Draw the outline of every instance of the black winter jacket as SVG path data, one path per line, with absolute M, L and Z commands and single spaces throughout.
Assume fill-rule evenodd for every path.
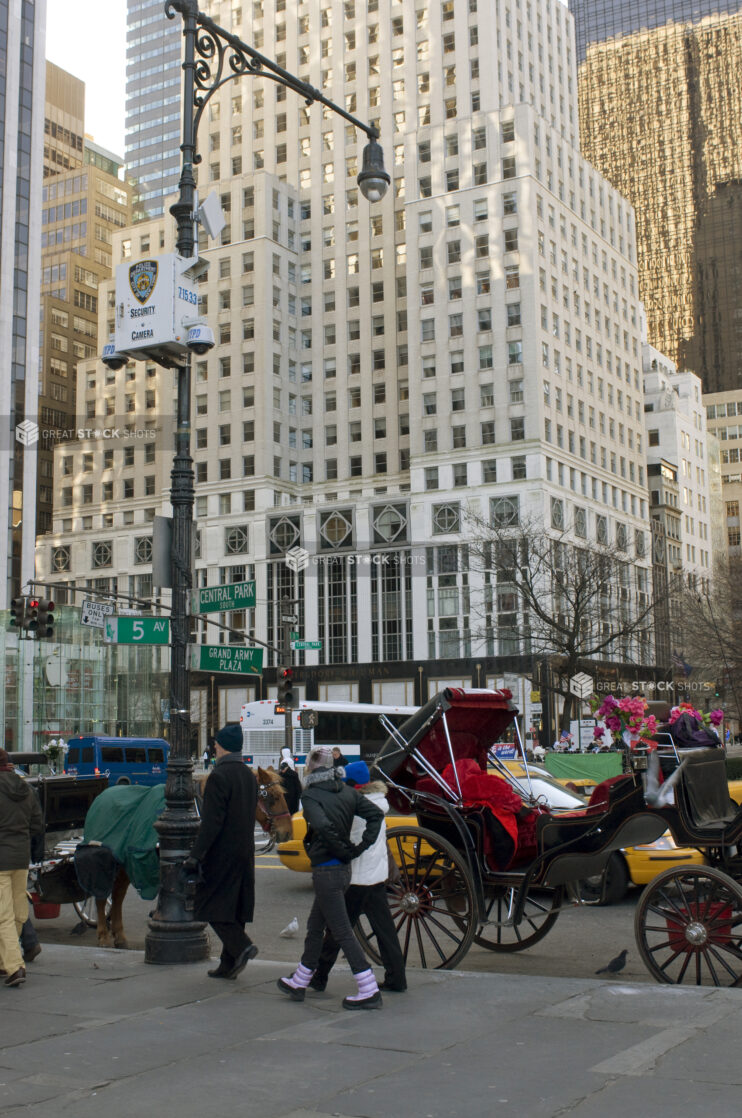
M 344 783 L 336 770 L 321 770 L 306 777 L 302 794 L 302 806 L 307 828 L 304 844 L 312 866 L 317 866 L 334 859 L 348 863 L 376 842 L 384 817 L 383 812 L 366 797 Z M 354 816 L 358 816 L 366 820 L 366 827 L 360 843 L 355 844 L 350 841 L 350 832 Z

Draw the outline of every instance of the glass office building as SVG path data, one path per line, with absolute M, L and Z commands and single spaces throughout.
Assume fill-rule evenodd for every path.
M 579 61 L 578 84 L 582 152 L 635 207 L 640 290 L 646 308 L 649 341 L 679 365 L 700 375 L 706 393 L 742 389 L 742 91 L 738 76 L 742 67 L 742 5 L 721 0 L 612 3 L 605 0 L 571 0 L 570 9 L 575 15 Z
M 30 217 L 38 208 L 41 194 L 44 104 L 44 54 L 45 0 L 4 0 L 0 5 L 0 336 L 3 340 L 0 357 L 0 506 L 5 509 L 5 530 L 0 532 L 0 608 L 4 608 L 22 580 L 32 576 L 34 559 L 36 460 L 33 427 L 21 428 L 21 438 L 17 437 L 19 425 L 37 419 L 40 258 L 40 228 Z

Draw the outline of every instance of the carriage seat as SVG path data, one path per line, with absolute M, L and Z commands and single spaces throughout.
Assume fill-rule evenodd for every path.
M 738 808 L 729 795 L 727 772 L 724 753 L 718 749 L 707 749 L 685 754 L 683 771 L 680 776 L 684 805 L 691 822 L 696 828 L 723 828 L 736 817 Z

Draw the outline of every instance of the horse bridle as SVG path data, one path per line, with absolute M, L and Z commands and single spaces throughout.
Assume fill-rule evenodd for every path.
M 271 826 L 274 820 L 286 817 L 291 817 L 291 812 L 287 811 L 276 813 L 272 813 L 267 806 L 268 800 L 268 790 L 273 787 L 282 787 L 279 779 L 266 784 L 260 783 L 258 787 L 258 798 L 263 801 L 262 806 Z

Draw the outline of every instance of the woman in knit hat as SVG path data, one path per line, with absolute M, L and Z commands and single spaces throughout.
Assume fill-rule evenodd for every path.
M 404 956 L 400 947 L 394 921 L 388 905 L 386 883 L 389 877 L 390 862 L 386 839 L 386 826 L 383 822 L 376 841 L 366 852 L 352 860 L 351 867 L 351 884 L 345 897 L 349 920 L 353 925 L 361 914 L 365 914 L 376 937 L 378 950 L 386 972 L 380 990 L 402 992 L 407 988 Z M 389 806 L 386 796 L 387 786 L 381 781 L 371 781 L 368 765 L 362 759 L 345 765 L 345 781 L 387 814 Z M 311 988 L 321 991 L 325 989 L 330 971 L 338 956 L 339 948 L 328 928 L 325 935 L 321 956 L 310 983 Z M 355 817 L 351 833 L 351 840 L 358 840 L 363 829 L 363 820 Z
M 330 747 L 318 747 L 309 754 L 305 771 L 302 804 L 307 827 L 304 843 L 311 863 L 315 897 L 309 917 L 301 961 L 292 975 L 278 980 L 278 987 L 293 999 L 301 1002 L 319 961 L 325 930 L 329 929 L 344 954 L 357 982 L 357 993 L 344 998 L 343 1006 L 348 1009 L 370 1009 L 380 1007 L 382 999 L 374 974 L 353 932 L 345 904 L 345 894 L 351 882 L 350 861 L 375 844 L 384 818 L 383 812 L 368 799 L 343 782 L 342 771 L 333 767 L 333 755 Z M 366 821 L 359 843 L 353 843 L 350 838 L 354 815 Z

